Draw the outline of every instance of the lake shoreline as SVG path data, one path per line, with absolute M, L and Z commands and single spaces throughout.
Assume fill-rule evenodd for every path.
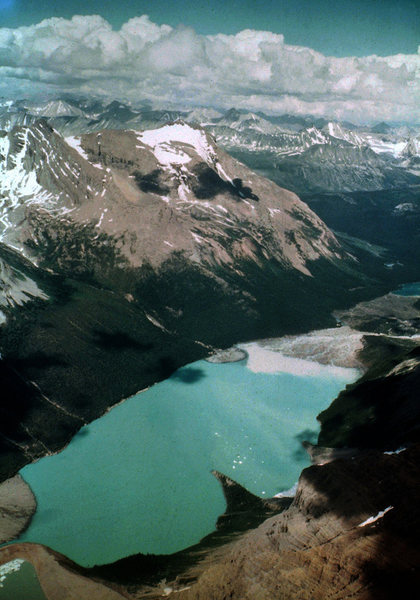
M 199 410 L 200 416 L 202 411 L 209 410 L 211 411 L 206 418 L 210 418 L 210 414 L 215 415 L 214 411 L 226 410 L 221 408 L 226 402 L 224 398 L 227 390 L 231 388 L 233 384 L 232 376 L 237 373 L 236 377 L 239 377 L 238 384 L 242 382 L 243 374 L 248 373 L 247 378 L 254 377 L 260 378 L 257 381 L 264 381 L 267 376 L 264 372 L 256 372 L 249 369 L 245 364 L 241 367 L 241 363 L 245 363 L 245 357 L 249 362 L 249 349 L 234 347 L 233 349 L 229 349 L 221 354 L 217 355 L 217 361 L 206 360 L 188 365 L 179 370 L 169 377 L 169 379 L 149 387 L 145 390 L 141 390 L 138 394 L 141 394 L 142 402 L 139 404 L 136 398 L 137 394 L 123 401 L 108 411 L 100 418 L 94 421 L 90 424 L 81 429 L 79 433 L 75 436 L 74 441 L 77 444 L 85 444 L 85 440 L 89 440 L 90 435 L 87 433 L 93 428 L 102 427 L 105 423 L 104 419 L 112 418 L 117 414 L 119 410 L 127 411 L 130 402 L 136 406 L 136 411 L 138 410 L 142 411 L 147 404 L 149 403 L 147 394 L 151 394 L 155 397 L 159 390 L 159 386 L 172 386 L 171 389 L 175 391 L 180 384 L 186 385 L 185 390 L 190 389 L 190 381 L 196 385 L 195 381 L 199 382 L 202 377 L 202 372 L 204 365 L 208 364 L 210 370 L 209 372 L 216 374 L 215 368 L 217 369 L 221 359 L 226 366 L 230 364 L 235 370 L 229 373 L 224 369 L 220 373 L 221 376 L 227 378 L 226 383 L 226 387 L 219 397 L 220 400 L 224 399 L 219 408 L 214 405 L 216 398 L 212 400 L 204 400 L 203 408 Z M 205 471 L 215 468 L 220 471 L 224 472 L 235 479 L 241 480 L 240 474 L 245 467 L 245 460 L 249 461 L 252 457 L 254 450 L 250 448 L 245 457 L 245 449 L 237 457 L 232 449 L 231 466 L 229 470 L 226 464 L 224 467 L 217 464 L 211 463 L 206 466 L 204 464 L 199 470 L 204 474 Z M 267 490 L 267 483 L 264 479 L 264 464 L 260 465 L 255 471 L 261 479 L 260 498 L 274 496 L 282 490 L 285 489 L 289 489 L 295 482 L 300 473 L 301 469 L 310 464 L 309 457 L 308 458 L 304 452 L 304 457 L 300 458 L 305 462 L 299 465 L 298 470 L 287 480 L 282 484 L 280 488 L 273 488 L 271 492 Z M 321 407 L 326 407 L 333 399 L 338 391 L 342 388 L 342 383 L 337 384 L 337 390 L 331 393 L 328 400 L 321 398 L 319 407 L 312 409 L 312 416 L 311 418 L 314 424 L 316 423 L 315 418 Z M 215 437 L 216 436 L 221 435 L 221 443 L 225 438 L 226 433 L 220 432 L 221 423 L 225 424 L 226 416 L 220 416 L 220 422 L 218 426 L 215 421 L 213 427 Z M 27 474 L 33 467 L 38 468 L 39 464 L 41 463 L 45 464 L 45 460 L 51 460 L 60 456 L 64 458 L 64 454 L 63 452 L 58 455 L 51 456 L 43 459 L 36 465 L 31 465 L 25 468 L 23 474 L 25 478 L 27 478 Z M 157 421 L 153 420 L 152 422 L 157 424 L 152 426 L 156 428 L 158 421 L 161 420 L 161 415 L 166 414 L 170 415 L 172 409 L 169 404 L 166 409 L 159 409 L 159 416 Z M 170 553 L 169 547 L 166 552 L 163 550 L 159 551 L 153 548 L 144 548 L 143 552 L 149 552 L 161 554 L 164 553 Z M 194 538 L 190 538 L 188 542 L 186 542 L 184 546 L 179 546 L 178 551 L 199 540 L 200 535 Z M 293 422 L 298 423 L 297 428 L 303 428 L 300 424 L 300 419 L 292 419 L 287 426 L 286 429 L 290 428 Z M 323 372 L 328 372 L 328 367 L 325 365 L 321 365 L 320 372 L 315 375 L 319 378 Z M 245 412 L 249 415 L 253 415 L 253 401 L 251 403 Z M 244 391 L 241 386 L 238 396 L 241 398 L 241 402 L 245 402 Z M 126 549 L 128 550 L 121 555 L 124 556 L 134 551 L 139 551 L 138 547 L 134 547 L 133 549 Z M 38 540 L 31 537 L 31 530 L 28 534 L 29 537 L 23 537 L 22 540 L 32 541 L 36 541 Z M 180 414 L 181 422 L 185 422 L 185 417 L 182 416 L 189 413 L 185 413 L 185 409 L 183 408 Z M 271 399 L 277 397 L 273 387 L 273 391 L 267 392 Z M 244 417 L 233 417 L 233 421 L 231 425 L 232 427 L 234 422 L 240 423 L 240 418 Z M 223 512 L 221 505 L 213 518 L 215 518 Z M 41 513 L 45 508 L 45 500 L 40 501 L 41 509 L 40 507 Z M 54 544 L 50 541 L 47 540 L 42 542 L 54 548 Z M 288 376 L 286 371 L 281 375 L 281 369 L 279 369 L 280 373 L 277 374 L 276 377 L 281 376 L 283 377 Z M 263 434 L 255 433 L 256 437 L 262 436 L 264 438 L 268 436 L 268 432 Z M 300 442 L 298 442 L 295 448 L 295 452 L 300 452 Z M 244 430 L 249 431 L 253 431 L 249 422 Z M 310 361 L 302 361 L 302 365 L 306 369 Z M 270 379 L 266 381 L 271 381 L 270 386 L 275 385 L 271 378 L 273 374 L 267 375 Z M 127 434 L 120 433 L 118 438 L 125 439 Z M 62 548 L 55 548 L 65 554 L 69 554 Z M 71 451 L 71 442 L 66 448 L 66 452 Z M 151 439 L 145 446 L 154 446 Z M 169 434 L 162 434 L 158 438 L 161 440 L 160 444 L 162 444 L 162 435 L 165 437 Z M 213 530 L 214 526 L 213 524 L 206 532 L 209 533 Z M 172 442 L 173 447 L 178 447 L 179 442 Z M 181 498 L 184 494 L 183 490 L 179 499 L 180 505 L 182 505 Z M 99 561 L 104 563 L 109 562 L 110 558 Z M 278 469 L 278 456 L 275 461 L 276 467 L 274 468 Z M 220 386 L 220 376 L 218 375 L 216 380 Z M 159 468 L 156 464 L 154 472 L 159 472 Z M 70 468 L 66 467 L 67 472 L 68 471 L 74 470 L 75 467 Z M 351 381 L 354 381 L 354 373 L 351 373 Z M 309 381 L 315 381 L 313 373 Z M 253 353 L 256 349 L 256 345 L 252 344 Z M 276 360 L 280 357 L 279 353 L 275 353 Z M 108 434 L 104 433 L 100 435 L 106 438 Z M 262 384 L 258 384 L 259 389 L 263 389 Z M 52 479 L 57 480 L 58 475 L 56 474 Z M 264 403 L 260 404 L 262 399 L 259 399 L 259 403 L 263 408 Z M 346 370 L 348 377 L 350 374 L 350 370 Z M 234 407 L 234 404 L 228 404 L 226 406 Z M 217 485 L 217 494 L 221 493 Z M 73 559 L 78 561 L 77 556 L 73 556 Z M 188 455 L 194 454 L 193 449 Z M 304 385 L 313 385 L 313 383 L 308 383 Z M 169 396 L 172 396 L 173 392 L 169 392 Z M 144 421 L 145 417 L 141 417 L 141 421 Z M 203 450 L 204 455 L 209 452 Z M 121 487 L 125 487 L 126 484 L 121 484 Z M 121 468 L 121 467 L 116 469 L 117 473 Z M 170 417 L 172 423 L 174 417 Z M 134 417 L 128 417 L 129 421 Z M 195 453 L 199 450 L 195 447 Z M 196 428 L 190 424 L 189 427 Z M 293 396 L 297 393 L 293 391 Z M 312 436 L 311 441 L 315 441 Z M 254 488 L 253 493 L 257 492 Z M 188 418 L 191 419 L 191 413 Z M 143 434 L 141 439 L 145 438 Z M 125 460 L 131 460 L 126 457 Z M 293 373 L 289 374 L 294 377 Z M 171 404 L 173 404 L 173 400 L 172 398 Z M 241 413 L 244 409 L 240 409 Z M 128 420 L 126 416 L 124 420 Z M 85 458 L 88 454 L 84 454 Z M 60 485 L 64 485 L 63 481 Z M 208 495 L 207 491 L 204 495 Z M 19 538 L 16 542 L 20 542 Z M 246 368 L 246 371 L 241 370 Z M 270 417 L 270 422 L 273 417 Z M 142 538 L 139 533 L 139 538 Z M 300 359 L 293 359 L 297 361 Z M 112 480 L 111 474 L 109 476 Z M 251 458 L 247 455 L 250 454 Z M 249 488 L 246 484 L 245 487 Z M 239 368 L 239 371 L 235 371 Z M 151 417 L 147 417 L 148 420 Z M 144 453 L 144 450 L 140 451 Z M 138 494 L 137 496 L 137 502 L 138 500 Z M 176 551 L 174 548 L 172 551 Z M 203 531 L 202 536 L 205 532 Z M 101 537 L 97 535 L 96 537 Z M 299 410 L 303 410 L 303 408 Z M 219 442 L 217 442 L 218 446 Z M 263 464 L 264 460 L 262 460 Z

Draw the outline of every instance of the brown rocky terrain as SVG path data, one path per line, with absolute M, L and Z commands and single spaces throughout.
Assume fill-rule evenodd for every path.
M 0 543 L 7 542 L 17 537 L 26 528 L 28 523 L 36 510 L 36 500 L 30 488 L 19 474 L 0 484 Z
M 303 472 L 295 500 L 288 511 L 269 520 L 235 544 L 217 565 L 209 567 L 194 586 L 178 595 L 182 598 L 243 599 L 295 598 L 323 600 L 328 598 L 389 599 L 397 598 L 403 581 L 412 594 L 420 582 L 420 553 L 416 542 L 419 531 L 419 514 L 415 499 L 419 494 L 418 446 L 406 451 L 404 458 L 374 453 L 359 459 L 343 461 L 339 460 L 321 467 L 311 467 Z
M 309 273 L 307 263 L 321 257 L 342 258 L 343 254 L 333 235 L 316 215 L 294 194 L 255 174 L 219 149 L 205 131 L 180 122 L 147 132 L 108 130 L 65 140 L 42 121 L 30 128 L 18 128 L 9 133 L 5 173 L 16 177 L 9 186 L 5 182 L 2 192 L 16 200 L 5 212 L 5 218 L 13 224 L 18 216 L 21 224 L 16 230 L 6 226 L 3 239 L 32 251 L 39 262 L 51 262 L 50 252 L 54 253 L 55 269 L 75 269 L 69 264 L 77 231 L 84 231 L 84 244 L 79 261 L 85 259 L 87 268 L 93 254 L 106 245 L 114 248 L 114 259 L 138 268 L 146 261 L 155 268 L 176 251 L 183 251 L 189 259 L 209 266 L 230 265 L 244 257 L 259 262 L 263 257 L 276 259 L 286 267 Z M 33 185 L 28 188 L 25 177 L 33 173 Z M 20 191 L 15 171 L 19 172 L 22 182 Z

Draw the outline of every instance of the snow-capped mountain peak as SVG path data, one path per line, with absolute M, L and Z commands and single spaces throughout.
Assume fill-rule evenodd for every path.
M 45 104 L 40 106 L 29 106 L 28 109 L 30 113 L 39 117 L 79 117 L 84 115 L 82 110 L 62 100 L 52 100 Z
M 344 140 L 349 143 L 355 145 L 365 145 L 366 141 L 357 133 L 348 129 L 344 128 L 340 123 L 330 121 L 324 128 L 328 133 L 332 137 L 339 139 Z

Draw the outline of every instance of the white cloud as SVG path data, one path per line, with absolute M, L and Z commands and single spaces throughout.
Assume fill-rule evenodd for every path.
M 282 35 L 262 31 L 246 30 L 234 35 L 201 36 L 188 28 L 153 24 L 147 16 L 132 18 L 116 32 L 101 16 L 74 17 L 70 20 L 59 18 L 48 19 L 34 26 L 12 29 L 0 28 L 0 95 L 28 96 L 43 93 L 57 94 L 61 91 L 80 91 L 135 101 L 146 99 L 183 106 L 192 104 L 225 107 L 235 106 L 274 113 L 288 112 L 321 115 L 358 120 L 420 120 L 420 55 L 371 56 L 338 58 L 325 56 L 309 48 L 287 45 Z

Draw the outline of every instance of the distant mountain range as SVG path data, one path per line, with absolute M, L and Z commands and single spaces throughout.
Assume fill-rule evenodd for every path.
M 149 106 L 133 107 L 117 101 L 107 103 L 96 100 L 82 100 L 69 99 L 50 101 L 44 104 L 28 104 L 22 101 L 0 103 L 0 129 L 10 130 L 14 125 L 30 125 L 42 117 L 55 129 L 65 136 L 111 129 L 127 129 L 144 130 L 181 119 L 186 122 L 202 125 L 213 135 L 218 145 L 259 173 L 280 185 L 299 193 L 312 192 L 347 192 L 399 188 L 420 183 L 420 126 L 392 125 L 381 123 L 371 127 L 354 125 L 347 122 L 328 121 L 320 118 L 285 115 L 275 117 L 232 109 L 223 114 L 214 109 L 170 110 L 153 109 Z

